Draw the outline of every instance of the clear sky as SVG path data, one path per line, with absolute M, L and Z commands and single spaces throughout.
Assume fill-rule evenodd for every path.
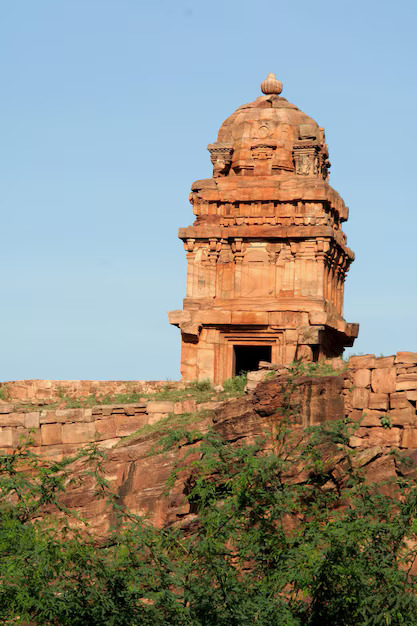
M 0 4 L 0 113 L 1 303 L 0 380 L 31 378 L 64 379 L 175 379 L 179 377 L 180 332 L 168 324 L 167 311 L 181 308 L 185 290 L 185 254 L 176 229 L 191 224 L 194 216 L 187 197 L 193 180 L 212 176 L 207 144 L 215 140 L 222 121 L 241 105 L 260 96 L 260 82 L 273 71 L 284 84 L 283 95 L 325 127 L 332 162 L 331 181 L 350 208 L 350 220 L 344 227 L 356 256 L 345 285 L 345 319 L 362 325 L 354 353 L 391 354 L 398 350 L 417 350 L 416 87 L 415 0 L 320 1 L 177 0 L 3 0 Z

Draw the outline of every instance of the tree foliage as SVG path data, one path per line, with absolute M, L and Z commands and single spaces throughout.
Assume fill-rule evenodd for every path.
M 416 581 L 410 572 L 415 559 L 417 491 L 411 474 L 377 486 L 367 483 L 354 452 L 348 448 L 349 424 L 334 422 L 303 431 L 292 428 L 293 408 L 284 409 L 279 428 L 252 445 L 232 445 L 211 431 L 202 441 L 200 460 L 193 465 L 187 496 L 196 519 L 193 528 L 177 526 L 157 531 L 148 521 L 122 508 L 106 482 L 103 470 L 103 453 L 94 446 L 79 455 L 77 463 L 85 468 L 77 474 L 94 486 L 94 497 L 106 498 L 117 515 L 117 523 L 104 542 L 98 542 L 78 517 L 64 506 L 66 491 L 74 480 L 71 458 L 58 463 L 41 461 L 23 444 L 13 454 L 0 456 L 0 622 L 7 624 L 24 623 L 64 625 L 187 625 L 198 626 L 267 625 L 298 626 L 417 625 Z

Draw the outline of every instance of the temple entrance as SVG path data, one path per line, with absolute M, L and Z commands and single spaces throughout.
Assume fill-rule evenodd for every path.
M 234 375 L 238 375 L 244 372 L 256 370 L 258 369 L 260 361 L 264 361 L 271 362 L 271 357 L 272 347 L 265 345 L 257 346 L 235 345 L 234 348 Z

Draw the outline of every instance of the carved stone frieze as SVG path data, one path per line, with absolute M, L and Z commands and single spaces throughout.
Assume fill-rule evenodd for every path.
M 209 144 L 208 149 L 211 155 L 211 161 L 213 165 L 213 176 L 226 176 L 229 171 L 232 160 L 233 148 L 231 144 L 225 143 L 218 143 Z

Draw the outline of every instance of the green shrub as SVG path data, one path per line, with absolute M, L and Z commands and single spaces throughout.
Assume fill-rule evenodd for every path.
M 229 395 L 242 394 L 244 390 L 247 383 L 247 373 L 242 373 L 232 378 L 226 379 L 223 384 L 224 392 Z

